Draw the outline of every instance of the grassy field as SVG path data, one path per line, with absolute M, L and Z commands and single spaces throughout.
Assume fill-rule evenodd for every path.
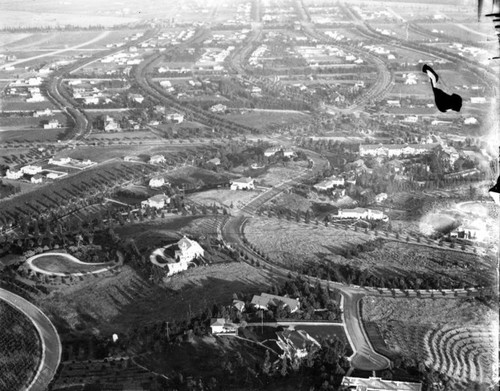
M 37 331 L 33 324 L 23 313 L 4 301 L 0 299 L 0 328 L 2 332 L 0 335 L 0 348 L 2 353 L 0 357 L 0 390 L 11 391 L 20 391 L 25 389 L 35 374 L 41 359 L 41 345 Z
M 245 227 L 245 235 L 249 242 L 264 250 L 273 260 L 286 265 L 291 263 L 303 264 L 307 261 L 317 261 L 321 258 L 326 257 L 333 262 L 354 264 L 356 260 L 348 260 L 335 253 L 346 249 L 364 243 L 370 239 L 366 234 L 326 227 L 322 224 L 317 226 L 313 224 L 307 225 L 285 220 L 258 218 L 252 218 Z
M 111 276 L 98 276 L 86 279 L 75 285 L 61 287 L 49 296 L 40 300 L 38 304 L 54 321 L 60 332 L 78 331 L 99 334 L 120 333 L 139 325 L 174 319 L 181 320 L 188 318 L 190 312 L 196 314 L 215 303 L 231 304 L 233 293 L 258 291 L 267 287 L 271 279 L 269 275 L 244 264 L 234 263 L 194 268 L 175 276 L 165 285 L 165 289 L 151 283 L 129 266 L 124 266 L 119 274 Z
M 265 186 L 275 186 L 280 184 L 286 181 L 291 179 L 296 178 L 300 170 L 304 170 L 307 166 L 307 162 L 303 161 L 294 162 L 290 161 L 285 164 L 285 166 L 280 166 L 276 165 L 266 170 L 264 174 L 255 178 L 258 183 Z
M 227 189 L 216 189 L 201 192 L 190 195 L 189 199 L 201 204 L 209 205 L 216 204 L 228 208 L 232 205 L 235 208 L 240 209 L 257 196 L 261 192 L 253 191 L 235 191 Z
M 48 255 L 46 256 L 38 257 L 31 263 L 35 266 L 41 269 L 45 270 L 49 272 L 66 273 L 90 273 L 103 268 L 107 267 L 108 265 L 81 264 L 74 262 L 70 259 L 62 255 Z
M 293 193 L 287 194 L 283 193 L 271 201 L 271 205 L 278 207 L 282 207 L 294 211 L 299 210 L 304 212 L 312 208 L 312 203 L 307 199 L 303 197 Z
M 278 126 L 304 120 L 310 117 L 308 114 L 297 112 L 283 112 L 275 111 L 271 112 L 261 111 L 249 111 L 244 114 L 234 113 L 227 114 L 225 117 L 230 120 L 236 123 L 260 129 L 266 129 L 272 126 Z
M 179 168 L 169 172 L 167 176 L 166 176 L 171 183 L 176 186 L 182 186 L 183 184 L 204 185 L 209 185 L 214 183 L 218 183 L 228 181 L 229 178 L 224 174 L 217 173 L 213 171 L 199 168 L 191 166 L 184 166 L 186 167 Z
M 54 142 L 61 138 L 64 131 L 64 129 L 43 129 L 39 128 L 37 129 L 16 130 L 0 131 L 0 142 L 30 143 L 36 142 L 40 143 L 49 142 Z

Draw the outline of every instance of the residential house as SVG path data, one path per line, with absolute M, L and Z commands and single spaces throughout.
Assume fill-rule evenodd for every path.
M 179 113 L 171 113 L 166 115 L 165 114 L 165 119 L 169 121 L 180 123 L 182 123 L 184 120 L 184 115 Z
M 280 146 L 277 146 L 269 148 L 264 151 L 264 156 L 268 157 L 272 156 L 281 151 L 282 151 L 282 147 Z
M 44 110 L 39 110 L 34 112 L 33 115 L 33 117 L 38 118 L 36 117 L 47 116 L 52 116 L 54 115 L 52 111 L 48 108 Z
M 6 174 L 6 178 L 15 180 L 19 179 L 23 176 L 23 172 L 21 170 L 11 169 L 7 169 Z
M 338 214 L 338 218 L 368 219 L 377 220 L 388 221 L 388 217 L 382 212 L 377 210 L 373 210 L 364 208 L 356 208 L 352 209 L 339 209 Z
M 132 100 L 140 104 L 141 103 L 143 102 L 145 98 L 140 94 L 130 94 L 129 96 L 131 100 Z
M 172 275 L 188 269 L 190 263 L 197 258 L 204 255 L 204 250 L 196 241 L 191 240 L 184 236 L 176 243 L 165 246 L 154 251 L 150 256 L 150 260 L 153 264 L 162 268 L 167 268 L 168 270 L 167 277 Z
M 255 188 L 254 185 L 254 179 L 253 179 L 249 177 L 247 178 L 242 178 L 233 180 L 231 183 L 230 189 L 233 190 L 252 190 Z
M 237 335 L 237 332 L 238 326 L 234 324 L 227 321 L 226 319 L 222 318 L 212 318 L 210 323 L 211 333 L 214 335 Z
M 210 107 L 210 111 L 214 113 L 223 113 L 227 110 L 227 106 L 220 104 L 213 105 L 215 106 Z
M 35 175 L 41 172 L 42 171 L 42 167 L 41 166 L 33 165 L 28 165 L 23 167 L 22 166 L 21 170 L 23 174 L 34 175 Z
M 254 308 L 268 310 L 270 305 L 278 306 L 281 301 L 285 307 L 288 307 L 291 313 L 296 312 L 299 308 L 300 304 L 298 299 L 294 299 L 287 297 L 275 295 L 264 293 L 260 295 L 254 295 L 252 299 L 251 304 Z
M 40 102 L 45 101 L 44 95 L 43 97 L 40 93 L 34 93 L 30 95 L 32 96 L 31 97 L 26 99 L 26 102 L 32 103 L 35 102 Z
M 87 97 L 83 97 L 83 103 L 87 105 L 95 105 L 99 103 L 99 97 L 95 96 L 85 96 Z
M 472 104 L 482 104 L 486 103 L 486 98 L 484 97 L 471 97 L 470 100 Z
M 60 166 L 63 165 L 67 165 L 71 163 L 72 159 L 70 157 L 67 157 L 58 159 L 50 158 L 48 163 L 51 164 Z
M 141 160 L 138 156 L 128 155 L 124 157 L 123 160 L 127 162 L 140 162 Z
M 36 184 L 41 184 L 43 181 L 43 176 L 39 174 L 37 174 L 31 177 L 31 183 Z
M 277 344 L 283 352 L 281 357 L 285 357 L 291 360 L 301 359 L 307 356 L 311 350 L 315 348 L 320 349 L 321 345 L 304 330 L 287 329 L 276 333 L 277 337 Z
M 345 376 L 342 381 L 341 386 L 345 387 L 353 391 L 422 391 L 422 383 L 397 381 L 391 380 L 384 380 L 380 378 L 376 377 L 362 378 Z
M 332 189 L 337 186 L 344 186 L 345 184 L 345 178 L 341 177 L 332 176 L 328 178 L 317 184 L 313 186 L 316 190 L 321 191 L 326 191 Z
M 150 164 L 158 164 L 165 163 L 166 161 L 165 157 L 162 155 L 152 155 L 149 161 Z
M 108 132 L 111 132 L 120 130 L 120 126 L 119 124 L 113 117 L 106 115 L 104 123 L 104 130 Z
M 46 124 L 43 125 L 44 129 L 56 129 L 60 127 L 59 121 L 56 119 L 52 120 L 51 120 Z
M 233 306 L 240 312 L 244 312 L 245 310 L 245 302 L 241 300 L 237 300 L 235 298 L 233 301 Z
M 376 203 L 380 203 L 386 200 L 388 197 L 387 193 L 380 193 L 375 196 L 375 201 Z
M 401 105 L 400 100 L 387 100 L 387 105 L 393 107 L 401 107 Z
M 214 158 L 209 160 L 206 162 L 214 165 L 217 166 L 218 166 L 222 163 L 221 162 L 219 158 Z
M 283 156 L 288 158 L 292 158 L 296 156 L 296 152 L 294 150 L 286 148 L 288 149 L 282 149 L 283 155 Z
M 141 206 L 144 208 L 147 206 L 158 209 L 162 209 L 166 206 L 165 205 L 170 203 L 170 197 L 169 197 L 164 194 L 159 194 L 151 197 L 146 200 L 141 202 Z
M 476 122 L 478 122 L 476 118 L 472 117 L 469 117 L 465 119 L 464 122 L 465 125 L 474 125 L 478 123 Z
M 157 178 L 152 178 L 149 182 L 149 187 L 153 188 L 157 188 L 162 187 L 165 183 L 164 178 L 162 177 L 155 177 Z

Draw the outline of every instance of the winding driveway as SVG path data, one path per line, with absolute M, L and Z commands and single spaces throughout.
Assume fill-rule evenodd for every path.
M 65 253 L 41 253 L 33 256 L 26 261 L 28 265 L 33 271 L 44 274 L 54 276 L 58 276 L 65 277 L 69 275 L 76 276 L 84 276 L 84 275 L 100 273 L 108 271 L 109 269 L 109 262 L 101 263 L 86 263 L 79 260 L 73 256 L 69 254 Z M 81 273 L 83 272 L 70 273 L 54 272 L 48 271 L 34 265 L 33 266 L 33 261 L 41 257 L 49 257 L 51 256 L 61 256 L 67 258 L 71 262 L 87 266 L 92 265 L 98 266 L 101 265 L 107 265 L 108 267 L 106 267 L 92 271 Z
M 0 288 L 0 300 L 4 300 L 16 308 L 28 317 L 33 323 L 40 337 L 42 348 L 42 355 L 39 367 L 32 381 L 25 391 L 45 391 L 56 372 L 61 358 L 61 343 L 57 331 L 52 323 L 46 315 L 42 311 L 25 299 L 7 290 Z

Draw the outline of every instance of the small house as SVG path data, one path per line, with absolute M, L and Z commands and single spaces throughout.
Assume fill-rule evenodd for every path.
M 233 190 L 252 190 L 255 188 L 254 185 L 254 179 L 253 179 L 249 177 L 248 178 L 244 178 L 236 179 L 231 182 L 231 186 L 230 189 Z
M 238 327 L 234 324 L 227 321 L 226 319 L 222 318 L 212 318 L 211 321 L 210 326 L 212 334 L 217 335 L 236 335 Z
M 153 188 L 157 188 L 162 187 L 165 183 L 164 178 L 162 177 L 154 177 L 156 178 L 152 178 L 149 182 L 149 187 Z

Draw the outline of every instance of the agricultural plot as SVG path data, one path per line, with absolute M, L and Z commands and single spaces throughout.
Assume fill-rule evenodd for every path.
M 428 367 L 452 378 L 455 390 L 471 390 L 475 383 L 484 384 L 493 384 L 498 373 L 498 366 L 495 348 L 498 344 L 498 334 L 492 329 L 497 319 L 495 311 L 484 304 L 463 300 L 417 300 L 365 297 L 362 304 L 363 321 L 372 322 L 378 326 L 384 341 L 373 341 L 375 348 L 389 349 L 395 356 L 418 363 L 423 363 Z
M 0 361 L 0 390 L 11 391 L 18 391 L 24 390 L 31 381 L 40 363 L 42 350 L 39 337 L 36 329 L 32 322 L 21 312 L 4 301 L 0 299 L 0 328 L 2 332 L 0 335 L 0 346 L 1 350 Z

